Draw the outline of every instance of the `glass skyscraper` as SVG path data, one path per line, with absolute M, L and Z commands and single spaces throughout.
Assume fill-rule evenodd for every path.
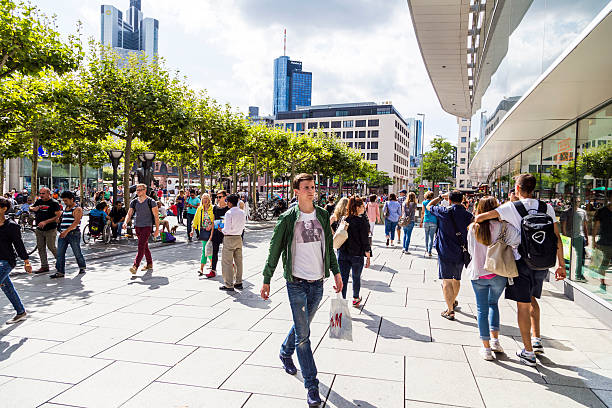
M 273 110 L 274 116 L 279 112 L 294 111 L 297 106 L 311 106 L 312 80 L 312 73 L 302 71 L 302 63 L 299 61 L 291 61 L 288 56 L 282 56 L 274 60 L 274 81 Z
M 141 0 L 130 0 L 130 7 L 126 10 L 125 15 L 119 10 L 113 6 L 109 5 L 101 5 L 101 44 L 112 47 L 123 57 L 133 52 L 138 52 L 143 53 L 147 58 L 152 59 L 156 58 L 158 54 L 158 39 L 159 23 L 157 19 L 149 18 L 144 18 L 141 8 Z

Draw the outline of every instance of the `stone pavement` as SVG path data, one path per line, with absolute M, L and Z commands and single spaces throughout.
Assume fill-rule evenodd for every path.
M 287 375 L 279 365 L 278 349 L 292 322 L 280 264 L 276 271 L 269 302 L 258 297 L 271 229 L 248 231 L 245 246 L 245 290 L 231 295 L 218 290 L 219 280 L 208 280 L 197 277 L 201 246 L 198 242 L 154 249 L 155 271 L 132 277 L 128 272 L 133 253 L 90 261 L 87 274 L 78 276 L 74 263 L 68 266 L 69 277 L 58 282 L 45 276 L 17 276 L 14 281 L 31 318 L 20 324 L 0 328 L 0 407 L 251 407 L 304 407 L 306 393 L 300 377 Z M 536 370 L 520 364 L 514 356 L 519 333 L 515 321 L 515 306 L 501 298 L 501 343 L 508 353 L 489 363 L 480 358 L 473 291 L 469 282 L 462 282 L 457 320 L 452 322 L 439 317 L 443 307 L 435 259 L 422 258 L 423 229 L 416 228 L 413 235 L 414 255 L 402 255 L 399 247 L 385 248 L 382 226 L 377 226 L 373 262 L 362 278 L 363 309 L 353 309 L 353 342 L 333 340 L 327 336 L 330 298 L 334 296 L 331 279 L 325 283 L 325 297 L 310 329 L 325 407 L 531 407 L 612 407 L 612 334 L 608 328 L 547 284 L 541 301 L 546 352 Z M 14 313 L 4 297 L 0 298 L 0 319 L 6 320 Z

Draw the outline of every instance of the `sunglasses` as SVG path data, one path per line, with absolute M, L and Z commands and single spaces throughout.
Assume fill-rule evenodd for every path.
M 217 198 L 223 198 L 226 196 L 222 195 L 217 195 Z

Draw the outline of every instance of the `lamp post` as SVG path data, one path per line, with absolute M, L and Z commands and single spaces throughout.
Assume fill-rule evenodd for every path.
M 423 164 L 424 158 L 423 153 L 424 145 L 425 131 L 424 133 L 425 125 L 425 114 L 423 113 L 417 113 L 417 116 L 422 116 L 422 132 L 421 143 L 420 166 L 420 185 L 424 185 L 423 172 Z M 424 187 L 423 188 L 419 187 L 419 200 L 422 201 L 423 199 L 424 191 Z
M 144 152 L 139 155 L 139 159 L 143 165 L 143 168 L 145 177 L 144 183 L 147 187 L 147 193 L 149 189 L 151 182 L 151 170 L 152 164 L 156 156 L 156 152 Z
M 121 150 L 113 149 L 108 151 L 109 158 L 111 162 L 113 169 L 113 205 L 117 204 L 117 190 L 118 168 L 119 162 L 123 155 L 123 151 Z

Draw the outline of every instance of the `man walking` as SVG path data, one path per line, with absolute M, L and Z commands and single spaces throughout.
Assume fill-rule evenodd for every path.
M 48 272 L 49 268 L 47 256 L 47 247 L 56 258 L 57 254 L 56 244 L 57 226 L 57 222 L 61 216 L 62 210 L 60 204 L 52 198 L 50 189 L 44 187 L 39 190 L 40 198 L 30 207 L 30 211 L 34 212 L 36 225 L 35 233 L 37 244 L 41 265 L 34 273 L 38 274 Z
M 536 270 L 529 267 L 525 258 L 531 257 L 525 249 L 526 243 L 526 235 L 522 232 L 518 254 L 521 258 L 516 261 L 519 276 L 513 279 L 513 285 L 507 286 L 505 294 L 506 299 L 517 301 L 517 310 L 518 324 L 524 347 L 516 353 L 522 363 L 531 366 L 536 366 L 535 352 L 539 354 L 544 352 L 541 340 L 540 327 L 540 309 L 537 299 L 541 296 L 544 280 L 549 270 Z M 556 220 L 555 210 L 551 206 L 532 197 L 538 180 L 533 175 L 526 173 L 516 177 L 515 192 L 520 200 L 505 203 L 494 210 L 478 215 L 475 220 L 481 222 L 490 219 L 498 218 L 509 223 L 519 230 L 523 232 L 522 221 L 529 214 L 545 213 L 552 221 Z M 562 280 L 566 278 L 565 262 L 563 254 L 563 246 L 560 235 L 558 223 L 554 222 L 554 234 L 548 238 L 540 231 L 541 243 L 556 235 L 556 251 L 557 267 L 555 273 L 555 280 Z M 554 263 L 554 250 L 548 255 L 552 255 Z
M 24 261 L 24 268 L 26 272 L 31 273 L 32 269 L 28 259 L 28 255 L 22 240 L 21 235 L 20 227 L 13 221 L 6 219 L 5 215 L 11 207 L 9 202 L 5 197 L 0 197 L 0 285 L 4 293 L 16 311 L 16 315 L 5 323 L 10 324 L 19 322 L 25 319 L 27 315 L 26 311 L 13 285 L 9 275 L 16 264 L 16 260 L 15 253 Z
M 79 274 L 85 273 L 86 263 L 81 251 L 80 242 L 81 237 L 80 224 L 83 213 L 81 207 L 77 206 L 75 202 L 75 195 L 70 191 L 65 191 L 61 193 L 61 198 L 65 205 L 58 230 L 61 231 L 58 240 L 56 263 L 56 272 L 49 277 L 53 279 L 65 277 L 65 256 L 69 244 L 79 266 Z
M 262 299 L 269 299 L 271 279 L 281 254 L 283 258 L 284 276 L 287 281 L 287 290 L 293 318 L 293 325 L 280 349 L 280 358 L 286 373 L 293 375 L 298 373 L 291 356 L 296 350 L 307 394 L 307 401 L 310 407 L 321 405 L 321 399 L 319 395 L 316 364 L 313 357 L 310 340 L 310 324 L 313 319 L 323 295 L 323 279 L 329 277 L 330 269 L 334 275 L 335 284 L 334 288 L 337 293 L 341 291 L 343 284 L 333 246 L 333 236 L 330 225 L 328 213 L 323 209 L 314 205 L 315 185 L 313 176 L 309 174 L 298 174 L 293 181 L 293 187 L 298 203 L 279 217 L 271 239 L 269 253 L 263 273 L 264 281 L 261 291 Z M 306 225 L 315 230 L 312 234 L 303 234 Z
M 403 215 L 404 208 L 404 204 L 406 200 L 407 196 L 407 190 L 403 189 L 399 191 L 399 195 L 397 199 L 397 200 L 401 207 L 400 207 Z M 397 243 L 400 244 L 402 243 L 401 237 L 402 227 L 398 224 L 396 228 L 397 236 Z
M 214 278 L 216 275 L 216 268 L 218 260 L 219 248 L 224 239 L 224 235 L 221 226 L 224 218 L 229 209 L 226 200 L 227 194 L 225 190 L 219 190 L 216 195 L 217 201 L 213 208 L 214 224 L 215 230 L 211 237 L 212 242 L 213 252 L 211 262 L 211 271 L 205 276 L 208 278 Z
M 239 289 L 243 289 L 242 278 L 243 271 L 242 250 L 242 236 L 245 226 L 246 219 L 244 211 L 238 207 L 239 198 L 236 194 L 232 194 L 227 197 L 227 207 L 230 209 L 226 212 L 224 226 L 222 230 L 224 237 L 222 265 L 222 270 L 224 285 L 220 287 L 220 290 L 229 291 L 234 291 L 234 288 Z M 235 275 L 234 272 L 234 264 L 235 266 Z
M 472 221 L 473 217 L 462 204 L 464 194 L 459 191 L 455 190 L 437 198 L 428 203 L 427 208 L 438 220 L 438 231 L 434 242 L 438 255 L 439 277 L 443 282 L 442 286 L 444 298 L 448 309 L 441 313 L 442 317 L 453 321 L 455 316 L 454 309 L 458 303 L 456 299 L 460 289 L 461 272 L 464 266 L 463 252 L 467 249 L 467 227 Z M 451 203 L 448 208 L 438 204 L 444 199 Z
M 187 223 L 187 233 L 188 241 L 191 242 L 192 240 L 191 233 L 192 227 L 192 223 L 196 213 L 198 207 L 200 203 L 200 198 L 196 196 L 195 190 L 191 189 L 189 192 L 190 194 L 186 201 L 187 215 L 186 213 Z
M 129 224 L 133 216 L 135 216 L 135 228 L 138 240 L 138 252 L 133 265 L 130 269 L 131 274 L 136 274 L 141 261 L 144 255 L 147 263 L 142 269 L 143 271 L 153 269 L 152 257 L 148 245 L 148 241 L 151 234 L 153 224 L 155 224 L 154 238 L 159 235 L 159 220 L 157 204 L 153 199 L 147 196 L 146 192 L 147 188 L 145 184 L 137 184 L 136 191 L 137 196 L 131 201 L 124 227 Z

